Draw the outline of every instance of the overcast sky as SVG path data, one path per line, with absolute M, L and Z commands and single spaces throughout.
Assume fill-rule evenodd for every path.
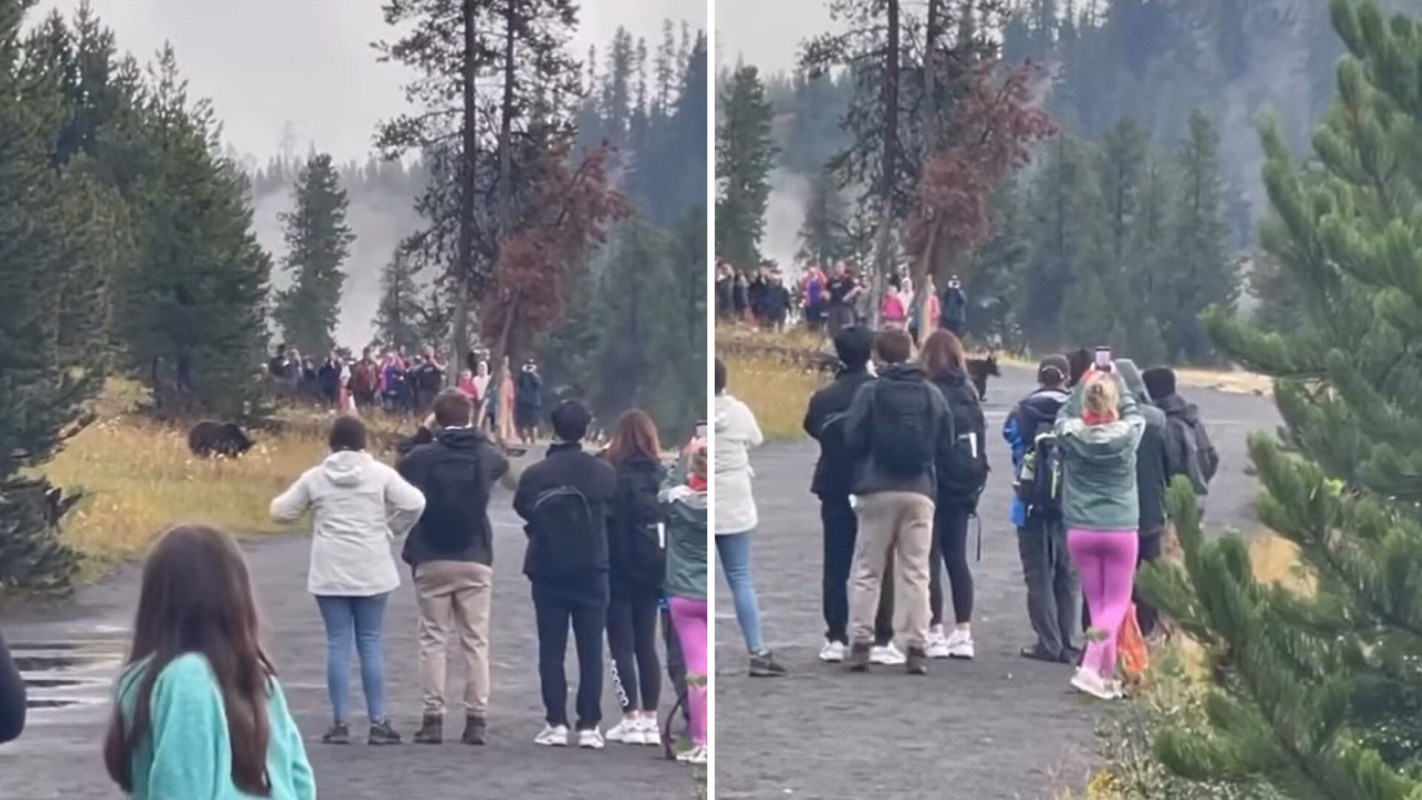
M 370 42 L 391 36 L 381 17 L 381 0 L 90 0 L 99 17 L 116 32 L 119 47 L 148 61 L 167 39 L 175 45 L 181 73 L 189 82 L 191 95 L 211 98 L 229 141 L 241 151 L 264 158 L 278 151 L 287 120 L 294 126 L 301 152 L 311 141 L 340 160 L 364 159 L 370 152 L 375 123 L 400 112 L 405 103 L 400 87 L 407 74 L 395 65 L 378 63 Z M 603 47 L 620 24 L 655 45 L 661 38 L 662 19 L 688 20 L 694 27 L 706 27 L 707 0 L 584 0 L 576 53 L 582 59 L 590 43 Z M 58 8 L 69 14 L 81 0 L 43 0 L 36 15 Z
M 734 64 L 739 56 L 765 73 L 790 72 L 794 67 L 799 46 L 803 40 L 831 29 L 827 0 L 716 0 L 716 45 L 719 58 L 727 65 Z

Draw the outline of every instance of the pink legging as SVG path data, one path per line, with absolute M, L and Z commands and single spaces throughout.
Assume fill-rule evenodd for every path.
M 690 719 L 690 737 L 693 745 L 702 746 L 706 744 L 707 706 L 707 688 L 706 684 L 708 647 L 707 640 L 707 623 L 708 607 L 706 601 L 672 596 L 669 601 L 669 610 L 673 626 L 677 634 L 683 657 L 688 680 L 687 693 L 687 703 Z M 701 685 L 695 685 L 691 681 L 696 678 L 701 678 Z
M 1118 633 L 1131 602 L 1139 542 L 1136 530 L 1100 531 L 1069 529 L 1067 533 L 1068 551 L 1079 573 L 1081 585 L 1090 615 L 1092 627 L 1105 633 L 1105 637 L 1088 642 L 1082 665 L 1095 670 L 1107 680 L 1115 677 Z

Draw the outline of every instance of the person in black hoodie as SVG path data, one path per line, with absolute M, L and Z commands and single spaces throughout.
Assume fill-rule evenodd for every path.
M 26 719 L 26 688 L 4 639 L 0 635 L 0 744 L 18 739 L 24 728 Z
M 952 427 L 953 445 L 947 452 L 947 460 L 937 464 L 933 551 L 931 556 L 929 657 L 973 658 L 976 653 L 971 631 L 974 596 L 973 580 L 967 557 L 968 527 L 987 479 L 988 465 L 986 454 L 985 419 L 977 392 L 966 375 L 966 355 L 960 339 L 949 330 L 939 329 L 930 334 L 919 356 L 928 380 L 940 390 L 948 405 Z M 945 636 L 942 629 L 943 590 L 938 560 L 941 554 L 948 575 L 956 623 L 953 631 Z
M 1219 456 L 1208 435 L 1197 405 L 1188 402 L 1177 393 L 1177 381 L 1175 373 L 1169 367 L 1157 367 L 1145 371 L 1142 376 L 1144 385 L 1157 406 L 1166 416 L 1165 443 L 1172 470 L 1168 480 L 1172 480 L 1177 475 L 1184 475 L 1190 482 L 1202 504 L 1208 492 L 1208 486 L 1219 468 Z
M 945 461 L 953 440 L 948 407 L 942 393 L 927 381 L 921 368 L 907 363 L 913 346 L 907 331 L 892 329 L 879 332 L 874 348 L 886 366 L 878 379 L 857 389 L 845 421 L 845 449 L 856 467 L 850 493 L 856 497 L 861 544 L 856 547 L 850 600 L 851 644 L 847 663 L 854 672 L 867 670 L 871 654 L 873 625 L 888 555 L 893 550 L 896 600 L 895 630 L 906 642 L 906 672 L 917 675 L 926 674 L 929 621 L 929 559 L 932 547 L 936 465 Z
M 1137 398 L 1140 411 L 1146 423 L 1136 454 L 1137 482 L 1140 512 L 1138 532 L 1139 540 L 1137 565 L 1158 560 L 1162 553 L 1162 541 L 1166 520 L 1165 496 L 1168 478 L 1175 470 L 1170 462 L 1165 437 L 1167 421 L 1163 412 L 1153 404 L 1138 367 L 1131 359 L 1118 359 L 1115 364 L 1127 387 Z M 1149 637 L 1155 632 L 1158 621 L 1158 612 L 1136 587 L 1133 591 L 1137 620 L 1143 635 Z
M 874 380 L 867 368 L 874 342 L 874 333 L 860 325 L 841 328 L 834 336 L 833 343 L 842 367 L 831 384 L 820 389 L 810 398 L 803 424 L 806 433 L 820 443 L 820 456 L 815 469 L 810 491 L 820 499 L 823 530 L 822 602 L 826 631 L 820 659 L 827 662 L 842 662 L 849 644 L 848 632 L 849 612 L 847 584 L 853 560 L 858 524 L 850 499 L 853 463 L 844 449 L 843 428 L 844 415 L 860 387 Z M 874 627 L 874 649 L 884 654 L 893 643 L 892 592 L 888 585 L 882 590 Z
M 607 740 L 629 744 L 657 745 L 662 741 L 657 718 L 661 688 L 660 667 L 656 646 L 660 596 L 666 561 L 660 531 L 661 511 L 658 496 L 666 471 L 661 461 L 661 449 L 655 424 L 645 412 L 633 409 L 621 416 L 605 456 L 617 473 L 617 488 L 608 529 L 610 601 L 607 623 L 607 638 L 613 661 L 613 677 L 624 719 L 606 733 Z
M 521 477 L 513 503 L 515 511 L 524 519 L 528 543 L 523 570 L 531 581 L 539 644 L 539 671 L 547 722 L 534 741 L 543 746 L 563 746 L 568 743 L 567 686 L 564 665 L 570 621 L 572 626 L 579 663 L 579 685 L 576 702 L 578 747 L 601 749 L 605 740 L 598 728 L 601 718 L 603 637 L 609 601 L 607 519 L 614 509 L 617 487 L 617 472 L 606 462 L 584 451 L 582 441 L 592 420 L 586 406 L 575 400 L 564 400 L 550 415 L 555 440 L 544 460 L 530 467 Z
M 402 559 L 412 567 L 419 608 L 420 666 L 424 700 L 423 725 L 413 738 L 418 744 L 440 744 L 444 736 L 446 643 L 452 628 L 456 632 L 465 661 L 467 679 L 464 696 L 466 724 L 462 739 L 465 744 L 483 745 L 486 735 L 486 715 L 490 690 L 488 649 L 492 592 L 492 531 L 487 510 L 491 486 L 508 473 L 508 461 L 480 430 L 473 426 L 473 402 L 455 388 L 440 393 L 434 401 L 432 441 L 415 446 L 399 463 L 397 471 L 426 497 L 426 508 L 403 546 Z

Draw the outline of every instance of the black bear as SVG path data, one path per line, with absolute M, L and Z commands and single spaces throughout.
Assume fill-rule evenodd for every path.
M 254 443 L 236 423 L 205 420 L 193 425 L 188 435 L 188 445 L 193 455 L 202 458 L 208 458 L 215 455 L 230 458 L 239 457 L 253 447 Z
M 967 358 L 967 370 L 981 401 L 985 401 L 988 377 L 997 377 L 1001 375 L 995 353 L 989 353 L 985 358 Z

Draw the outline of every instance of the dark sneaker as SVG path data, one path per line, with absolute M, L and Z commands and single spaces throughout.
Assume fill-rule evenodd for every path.
M 1065 661 L 1067 653 L 1053 653 L 1044 648 L 1040 643 L 1025 647 L 1021 648 L 1020 653 L 1021 657 L 1032 660 L 1053 663 L 1060 663 Z
M 443 738 L 443 717 L 426 715 L 423 719 L 422 727 L 413 735 L 413 741 L 417 744 L 442 744 Z
M 322 737 L 323 744 L 342 745 L 350 744 L 351 740 L 349 726 L 345 723 L 335 723 Z
M 402 743 L 402 738 L 390 725 L 389 720 L 371 724 L 368 737 L 368 744 L 373 746 L 386 745 L 398 745 Z
M 850 648 L 848 657 L 846 660 L 847 667 L 850 671 L 861 672 L 867 671 L 869 667 L 872 647 L 870 643 L 853 643 Z
M 911 675 L 926 675 L 928 671 L 928 656 L 925 649 L 910 647 L 906 655 L 905 668 L 907 673 Z
M 466 718 L 466 724 L 461 739 L 462 743 L 468 745 L 482 745 L 486 744 L 486 724 L 485 719 L 481 717 L 470 716 Z
M 786 669 L 775 661 L 772 653 L 765 651 L 764 653 L 751 655 L 750 660 L 749 673 L 750 677 L 778 677 L 786 675 Z

